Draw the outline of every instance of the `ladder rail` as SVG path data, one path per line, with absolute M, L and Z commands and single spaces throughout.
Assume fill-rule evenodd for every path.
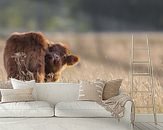
M 151 50 L 149 42 L 148 36 L 146 35 L 148 47 L 149 47 L 148 53 L 149 57 L 150 67 L 149 71 L 150 70 L 152 80 L 151 81 L 151 85 L 152 89 L 151 87 L 152 93 L 152 103 L 153 107 L 154 119 L 156 125 L 157 123 L 156 111 L 155 104 L 156 106 L 155 101 L 155 89 L 153 81 L 153 67 L 151 59 L 151 51 L 149 50 Z
M 131 92 L 130 92 L 132 99 L 133 97 L 133 92 L 132 94 L 133 90 L 133 74 L 132 76 L 133 72 L 133 64 L 132 64 L 134 57 L 134 37 L 132 33 L 131 49 L 131 57 L 130 62 L 131 70 L 130 74 L 131 72 L 130 76 L 131 74 Z
M 150 88 L 150 92 L 146 92 L 149 93 L 150 93 L 152 100 L 152 106 L 146 106 L 142 107 L 140 106 L 136 108 L 152 108 L 154 117 L 154 121 L 156 125 L 157 123 L 156 109 L 155 106 L 155 92 L 153 80 L 153 66 L 151 60 L 151 54 L 149 40 L 148 36 L 146 34 L 146 48 L 135 48 L 134 43 L 134 35 L 132 34 L 131 46 L 131 50 L 130 65 L 130 79 L 131 77 L 130 86 L 131 84 L 130 90 L 130 94 L 133 99 L 135 91 L 133 91 L 134 89 L 134 78 L 132 77 L 137 76 L 149 76 L 150 82 L 149 80 L 150 85 L 149 83 Z M 135 55 L 134 55 L 136 50 L 142 50 L 147 51 L 148 60 L 147 61 L 143 61 L 135 60 Z M 147 68 L 148 73 L 135 73 L 134 70 L 134 64 L 146 64 L 148 68 L 148 70 Z M 138 92 L 142 92 L 144 91 L 140 91 Z
M 153 87 L 152 90 L 152 100 L 153 108 L 154 116 L 155 124 L 157 124 L 156 110 L 155 104 L 156 106 L 155 99 L 155 89 L 153 83 L 154 85 L 153 80 L 151 80 L 151 86 Z M 152 77 L 153 79 L 153 66 L 151 66 L 151 71 Z
M 151 51 L 150 53 L 150 47 L 148 35 L 146 35 L 147 47 L 149 48 L 148 51 L 148 57 L 149 61 L 148 72 L 151 73 L 150 67 L 152 67 L 151 58 L 151 53 L 150 55 Z

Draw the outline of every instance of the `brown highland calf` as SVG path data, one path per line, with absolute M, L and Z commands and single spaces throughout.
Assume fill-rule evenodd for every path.
M 19 79 L 19 75 L 18 70 L 18 66 L 13 57 L 12 59 L 12 56 L 16 53 L 22 52 L 26 54 L 25 63 L 26 67 L 33 75 L 36 82 L 53 82 L 59 79 L 61 75 L 61 73 L 67 65 L 68 66 L 73 65 L 79 61 L 79 58 L 76 56 L 71 54 L 71 52 L 65 45 L 61 44 L 55 44 L 49 41 L 42 33 L 36 32 L 28 32 L 26 33 L 14 33 L 8 38 L 4 51 L 4 64 L 7 74 L 7 78 L 15 78 Z

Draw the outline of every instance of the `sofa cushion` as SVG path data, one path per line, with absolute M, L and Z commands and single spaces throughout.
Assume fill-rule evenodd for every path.
M 49 117 L 54 116 L 54 112 L 53 108 L 48 102 L 42 101 L 35 101 L 31 102 L 21 102 L 5 103 L 1 103 L 0 106 L 0 117 Z
M 55 109 L 55 116 L 60 117 L 112 117 L 110 112 L 106 111 L 105 108 L 104 108 L 97 103 L 92 101 L 74 101 L 72 102 L 61 102 L 56 104 Z
M 12 89 L 13 87 L 11 81 L 12 80 L 8 80 L 6 81 L 0 81 L 0 89 Z
M 96 81 L 100 81 L 104 83 L 105 84 L 103 90 L 102 99 L 105 100 L 106 100 L 110 98 L 118 95 L 120 90 L 119 91 L 122 81 L 122 79 L 118 79 L 112 80 L 107 81 L 99 79 L 96 79 Z
M 79 91 L 79 95 L 78 100 L 97 101 L 101 101 L 102 99 L 102 94 L 105 83 L 100 81 L 101 80 L 93 82 L 86 81 L 82 81 L 81 84 Z
M 25 89 L 0 89 L 2 97 L 1 101 L 2 103 L 9 102 L 20 102 L 29 101 L 33 101 L 34 99 L 32 95 L 33 88 L 29 88 Z
M 27 81 L 23 81 L 12 78 L 11 79 L 11 83 L 13 87 L 13 89 L 20 89 L 33 88 L 33 90 L 32 94 L 35 100 L 37 100 L 37 96 L 36 85 L 35 80 Z
M 47 83 L 36 83 L 36 87 L 38 99 L 39 100 L 47 101 L 54 105 L 56 105 L 56 103 L 64 101 L 74 101 L 78 99 L 79 91 L 80 84 L 72 83 L 63 83 L 53 82 L 49 82 Z
M 106 81 L 106 83 L 104 87 L 103 94 L 103 100 L 106 100 L 110 98 L 118 95 L 119 94 L 119 90 L 122 82 L 122 79 L 118 79 L 114 80 Z
M 0 81 L 0 89 L 13 89 L 11 82 L 11 80 L 7 80 L 9 81 Z M 0 102 L 1 100 L 1 92 L 0 94 Z

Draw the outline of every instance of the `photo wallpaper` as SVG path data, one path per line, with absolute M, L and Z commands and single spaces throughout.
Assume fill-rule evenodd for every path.
M 81 0 L 29 0 L 25 1 L 19 0 L 0 0 L 0 7 L 2 10 L 0 13 L 0 63 L 1 73 L 0 78 L 2 82 L 12 77 L 22 80 L 30 80 L 34 79 L 38 82 L 55 82 L 78 83 L 83 80 L 93 81 L 97 79 L 109 80 L 116 79 L 123 79 L 122 81 L 121 90 L 130 95 L 131 85 L 131 70 L 132 48 L 132 42 L 139 48 L 145 48 L 149 42 L 150 48 L 150 53 L 151 63 L 153 67 L 153 84 L 155 91 L 155 95 L 156 109 L 157 113 L 163 113 L 163 62 L 163 54 L 162 50 L 163 46 L 163 26 L 162 1 L 148 0 L 126 0 L 122 2 L 122 0 L 103 0 L 99 1 L 89 0 L 85 1 Z M 150 91 L 150 79 L 147 77 L 136 76 L 133 80 L 134 91 Z M 151 105 L 152 103 L 151 95 L 142 93 L 136 93 L 134 97 L 134 102 L 139 105 Z M 139 51 L 134 54 L 137 60 L 144 61 L 149 60 L 148 51 Z M 146 73 L 149 69 L 147 65 L 139 64 L 134 66 L 134 72 Z M 152 109 L 136 109 L 136 113 L 152 113 Z

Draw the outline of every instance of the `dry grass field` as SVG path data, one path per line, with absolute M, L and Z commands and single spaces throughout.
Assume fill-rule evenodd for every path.
M 73 67 L 67 68 L 62 74 L 60 82 L 79 82 L 79 80 L 94 80 L 98 78 L 107 80 L 119 78 L 123 78 L 123 82 L 121 88 L 125 91 L 129 93 L 130 88 L 129 81 L 130 56 L 131 44 L 131 33 L 87 33 L 83 34 L 67 33 L 55 33 L 53 34 L 47 34 L 50 40 L 57 41 L 61 41 L 67 44 L 75 54 L 79 55 L 80 59 L 80 63 Z M 148 33 L 149 38 L 149 42 L 151 46 L 151 56 L 154 68 L 154 85 L 156 92 L 155 97 L 156 95 L 156 99 L 157 111 L 159 113 L 163 113 L 163 66 L 162 67 L 163 61 L 163 33 Z M 134 83 L 135 89 L 140 90 L 149 90 L 148 80 L 144 78 L 135 78 Z M 148 95 L 136 93 L 138 94 L 135 97 L 135 102 L 140 105 L 147 104 L 151 104 L 151 99 Z M 0 59 L 1 67 L 3 71 L 3 77 L 6 77 L 5 71 L 3 67 L 3 52 L 4 44 L 6 39 L 0 39 Z M 145 33 L 135 33 L 135 42 L 141 44 L 145 43 Z M 146 53 L 140 52 L 136 57 L 140 59 L 146 58 Z M 149 113 L 152 111 L 149 109 L 137 109 L 137 113 L 145 112 Z M 144 66 L 137 66 L 138 71 L 145 71 L 146 67 Z

